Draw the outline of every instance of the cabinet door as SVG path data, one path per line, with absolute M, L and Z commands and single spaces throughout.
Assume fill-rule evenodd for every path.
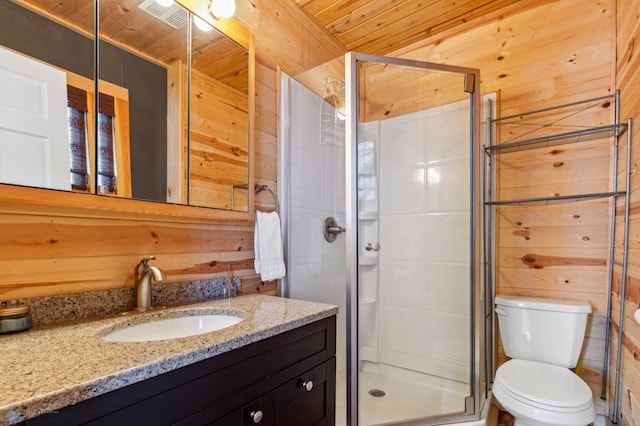
M 242 418 L 242 422 L 236 424 L 240 424 L 243 426 L 253 426 L 257 424 L 263 426 L 276 426 L 280 424 L 278 420 L 278 415 L 277 392 L 274 391 L 264 395 L 260 398 L 253 401 L 242 408 L 241 412 Z
M 289 381 L 278 388 L 247 404 L 241 408 L 208 425 L 210 426 L 251 426 L 255 425 L 268 426 L 303 426 L 320 425 L 333 426 L 335 421 L 335 357 L 328 361 L 308 371 Z
M 335 357 L 326 362 L 302 374 L 295 379 L 290 381 L 278 388 L 278 397 L 279 425 L 283 426 L 292 425 L 300 426 L 313 425 L 333 425 L 335 420 Z
M 278 426 L 277 393 L 274 391 L 252 401 L 241 408 L 215 421 L 208 424 L 208 426 L 251 426 L 255 425 L 268 426 Z

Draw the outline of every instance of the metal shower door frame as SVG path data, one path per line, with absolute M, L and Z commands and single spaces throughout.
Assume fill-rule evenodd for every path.
M 345 56 L 345 89 L 347 117 L 346 122 L 345 164 L 346 194 L 346 250 L 347 280 L 346 284 L 347 302 L 347 425 L 358 426 L 358 237 L 357 233 L 358 225 L 357 129 L 358 125 L 358 62 L 369 62 L 442 72 L 461 74 L 465 76 L 465 91 L 470 93 L 471 162 L 470 167 L 471 179 L 470 202 L 471 208 L 470 227 L 472 243 L 470 249 L 470 302 L 471 334 L 470 396 L 465 399 L 465 414 L 461 416 L 448 416 L 433 418 L 435 424 L 439 424 L 468 421 L 478 419 L 482 408 L 481 377 L 482 360 L 480 342 L 483 331 L 481 296 L 479 289 L 481 281 L 482 262 L 481 255 L 482 251 L 480 226 L 482 222 L 478 216 L 481 212 L 481 183 L 479 162 L 481 158 L 480 135 L 480 93 L 479 88 L 480 74 L 478 69 L 440 64 L 352 52 L 347 52 Z M 426 419 L 419 424 L 428 424 Z M 485 382 L 489 379 L 485 373 Z

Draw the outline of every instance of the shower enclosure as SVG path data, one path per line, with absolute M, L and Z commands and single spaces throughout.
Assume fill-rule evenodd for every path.
M 337 389 L 337 425 L 444 424 L 478 420 L 488 393 L 487 366 L 491 365 L 491 292 L 484 284 L 482 264 L 479 151 L 480 116 L 479 73 L 473 69 L 355 53 L 349 54 L 293 78 L 282 73 L 281 82 L 279 173 L 278 178 L 288 271 L 282 290 L 284 296 L 338 304 Z

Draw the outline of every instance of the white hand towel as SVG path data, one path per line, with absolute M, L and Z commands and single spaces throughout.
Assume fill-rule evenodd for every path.
M 285 267 L 283 257 L 282 238 L 281 234 L 280 219 L 277 212 L 270 212 L 268 213 L 257 211 L 256 216 L 254 243 L 254 247 L 255 257 L 254 266 L 257 273 L 261 274 L 262 281 L 268 281 L 281 278 L 285 276 Z

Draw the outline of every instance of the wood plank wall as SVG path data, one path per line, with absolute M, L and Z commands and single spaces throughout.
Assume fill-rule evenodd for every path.
M 499 92 L 500 116 L 614 92 L 616 85 L 622 90 L 623 117 L 631 116 L 637 119 L 640 113 L 640 62 L 634 43 L 640 36 L 638 25 L 639 0 L 542 0 L 529 3 L 526 9 L 495 18 L 461 32 L 458 28 L 390 55 L 478 68 L 482 71 L 481 92 Z M 183 223 L 127 219 L 84 217 L 82 208 L 35 211 L 0 205 L 0 301 L 14 298 L 133 286 L 133 267 L 141 256 L 154 253 L 173 281 L 225 275 L 229 264 L 243 279 L 243 291 L 276 293 L 275 283 L 263 284 L 252 270 L 253 224 L 220 221 Z M 589 301 L 596 312 L 589 326 L 586 348 L 578 371 L 599 396 L 604 329 L 602 313 L 606 299 L 606 282 L 600 265 L 548 265 L 534 270 L 517 259 L 534 250 L 546 259 L 579 258 L 600 259 L 605 231 L 599 228 L 608 211 L 604 205 L 560 207 L 549 219 L 536 213 L 504 212 L 501 219 L 499 293 L 570 297 Z M 255 165 L 256 183 L 277 187 L 277 66 L 294 75 L 341 55 L 345 50 L 288 0 L 238 0 L 237 19 L 255 34 L 257 47 L 256 100 L 257 111 Z M 640 415 L 640 328 L 630 317 L 640 303 L 640 276 L 638 232 L 640 221 L 640 179 L 636 173 L 633 179 L 630 264 L 624 344 L 622 405 L 627 425 L 634 425 Z M 571 245 L 553 244 L 558 233 L 591 237 L 588 244 L 580 237 Z M 268 209 L 274 207 L 268 192 L 258 195 L 255 207 Z M 580 225 L 572 226 L 567 216 L 580 215 Z M 638 143 L 640 130 L 634 130 L 634 146 Z M 640 148 L 634 151 L 634 167 L 640 153 Z M 615 37 L 618 33 L 616 56 Z
M 249 127 L 249 117 L 247 93 L 236 90 L 198 71 L 193 71 L 190 108 L 191 123 L 189 180 L 190 192 L 190 203 L 197 206 L 243 210 L 248 208 L 248 201 L 246 185 L 248 181 L 248 154 L 247 134 Z M 233 189 L 233 185 L 245 185 L 244 189 Z
M 617 0 L 616 23 L 616 84 L 622 94 L 622 106 L 621 117 L 633 119 L 631 169 L 632 173 L 631 184 L 628 276 L 627 287 L 624 297 L 625 312 L 623 328 L 620 396 L 621 416 L 626 426 L 640 426 L 640 326 L 633 319 L 634 312 L 640 307 L 640 176 L 636 173 L 640 154 L 640 54 L 638 50 L 638 40 L 640 40 L 640 0 Z M 612 295 L 614 306 L 621 302 L 621 279 L 619 271 Z M 617 350 L 618 334 L 614 332 L 611 337 L 613 350 Z M 619 233 L 616 239 L 616 250 L 619 258 L 622 247 Z M 615 360 L 611 361 L 611 384 L 615 371 Z M 616 325 L 619 321 L 619 309 L 614 312 Z M 613 388 L 608 392 L 613 395 Z
M 111 204 L 109 199 L 88 196 L 69 208 L 35 208 L 29 204 L 0 202 L 0 301 L 22 298 L 126 287 L 132 287 L 134 267 L 142 256 L 156 255 L 155 264 L 164 269 L 170 282 L 225 276 L 229 270 L 242 278 L 242 292 L 277 293 L 276 282 L 262 283 L 253 269 L 253 223 L 245 222 L 201 219 L 184 222 L 148 218 L 145 214 L 148 204 L 141 208 L 136 216 L 87 212 L 82 205 Z M 275 191 L 277 187 L 277 66 L 293 75 L 342 54 L 344 50 L 294 4 L 285 0 L 239 0 L 237 19 L 254 32 L 256 39 L 256 123 L 255 172 L 256 184 L 266 184 Z M 270 210 L 275 206 L 269 193 L 263 192 L 256 199 L 256 208 Z M 26 190 L 17 194 L 16 198 L 29 197 L 32 191 Z
M 479 68 L 481 72 L 481 93 L 498 92 L 499 117 L 614 93 L 613 70 L 615 55 L 613 36 L 615 12 L 611 1 L 588 0 L 538 1 L 526 9 L 494 19 L 461 33 L 450 33 L 396 52 L 398 56 L 422 60 Z M 606 407 L 600 402 L 607 293 L 607 274 L 609 209 L 606 201 L 565 205 L 549 208 L 501 207 L 498 212 L 498 258 L 497 293 L 566 298 L 588 301 L 594 311 L 589 322 L 586 341 L 577 372 L 592 388 L 598 412 L 603 413 Z M 586 148 L 541 149 L 536 153 L 504 157 L 500 163 L 499 189 L 503 198 L 521 198 L 569 193 L 576 190 L 575 184 L 586 181 L 606 189 L 608 165 L 600 160 L 607 152 L 588 145 Z M 592 121 L 579 124 L 598 125 L 611 118 L 608 110 Z M 498 358 L 500 364 L 507 359 L 500 346 Z M 554 169 L 553 165 L 561 163 L 562 167 Z M 623 92 L 623 98 L 632 96 Z

